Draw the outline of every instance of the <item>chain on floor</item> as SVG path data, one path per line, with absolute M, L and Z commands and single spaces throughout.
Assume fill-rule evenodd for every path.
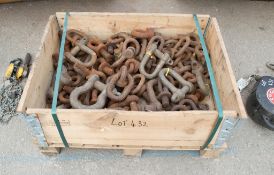
M 10 121 L 12 117 L 16 116 L 20 113 L 16 113 L 17 106 L 19 102 L 23 89 L 19 83 L 20 82 L 14 81 L 13 82 L 6 84 L 8 83 L 4 83 L 1 88 L 0 91 L 0 123 L 2 123 L 6 124 Z

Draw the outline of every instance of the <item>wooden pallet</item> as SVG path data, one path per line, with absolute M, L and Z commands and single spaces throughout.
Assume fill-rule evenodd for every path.
M 0 4 L 9 3 L 18 2 L 25 1 L 23 0 L 0 0 Z
M 211 110 L 207 111 L 177 111 L 151 112 L 104 110 L 62 109 L 57 110 L 58 117 L 67 140 L 71 148 L 91 148 L 114 149 L 123 149 L 125 155 L 140 155 L 143 149 L 158 150 L 199 150 L 206 141 L 215 125 L 218 114 L 211 96 L 207 100 L 212 102 Z M 64 13 L 58 13 L 50 17 L 43 36 L 41 46 L 30 74 L 17 110 L 36 117 L 39 126 L 35 126 L 41 128 L 41 132 L 39 136 L 39 142 L 48 145 L 43 147 L 42 152 L 47 153 L 57 153 L 60 148 L 64 147 L 57 130 L 51 115 L 51 109 L 46 109 L 46 93 L 51 81 L 53 70 L 51 55 L 59 50 L 59 42 L 58 31 L 63 28 L 64 18 Z M 92 35 L 96 35 L 104 39 L 115 33 L 122 31 L 130 33 L 131 29 L 153 27 L 156 31 L 168 36 L 173 36 L 180 34 L 192 32 L 196 30 L 192 15 L 179 14 L 107 13 L 70 13 L 68 24 L 68 29 L 77 29 Z M 231 121 L 235 121 L 239 118 L 244 118 L 246 115 L 233 73 L 216 18 L 212 18 L 205 39 L 210 55 L 218 89 L 224 110 L 224 118 Z M 201 151 L 201 154 L 207 157 L 216 156 L 227 146 L 220 141 L 222 126 L 206 150 Z M 202 29 L 204 30 L 209 19 L 209 15 L 197 15 Z M 44 138 L 40 139 L 42 134 Z

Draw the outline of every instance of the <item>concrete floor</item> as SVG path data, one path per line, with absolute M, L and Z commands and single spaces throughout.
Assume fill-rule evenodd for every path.
M 0 72 L 2 78 L 5 68 L 11 58 L 24 57 L 25 53 L 29 52 L 35 55 L 38 49 L 43 31 L 49 16 L 57 11 L 71 11 L 146 12 L 181 13 L 190 13 L 209 14 L 217 17 L 226 46 L 232 63 L 236 78 L 243 77 L 254 73 L 262 75 L 267 74 L 274 75 L 274 73 L 266 69 L 264 65 L 267 60 L 274 60 L 274 2 L 254 1 L 235 2 L 231 1 L 208 1 L 200 2 L 177 0 L 153 0 L 142 2 L 138 0 L 131 0 L 126 2 L 119 0 L 95 0 L 91 1 L 34 1 L 19 3 L 0 5 Z M 15 117 L 8 125 L 0 126 L 0 174 L 35 174 L 102 174 L 183 174 L 245 174 L 249 175 L 254 174 L 274 175 L 274 133 L 255 124 L 249 119 L 240 123 L 228 143 L 229 147 L 220 158 L 212 160 L 200 158 L 196 152 L 168 151 L 145 151 L 142 158 L 132 158 L 124 157 L 120 151 L 106 150 L 63 150 L 59 156 L 53 157 L 47 157 L 40 154 L 38 148 L 32 143 L 31 132 L 26 123 Z

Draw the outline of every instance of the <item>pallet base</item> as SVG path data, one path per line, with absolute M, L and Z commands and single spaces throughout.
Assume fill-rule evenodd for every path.
M 202 150 L 200 150 L 200 153 L 201 157 L 208 158 L 215 158 L 219 157 L 220 154 L 227 148 L 227 144 L 225 143 L 223 146 L 217 149 L 213 149 L 209 148 Z
M 217 149 L 209 148 L 202 150 L 200 150 L 200 153 L 201 157 L 206 158 L 215 158 L 219 157 L 220 154 L 227 148 L 227 144 L 224 144 L 222 147 Z M 46 148 L 40 148 L 41 153 L 48 156 L 55 156 L 61 152 L 61 148 L 48 147 Z M 126 157 L 127 156 L 141 157 L 142 155 L 143 150 L 141 149 L 123 149 L 123 153 Z
M 40 152 L 45 155 L 50 156 L 55 156 L 61 152 L 61 148 L 47 147 L 46 148 L 40 147 Z
M 125 156 L 130 156 L 141 157 L 142 153 L 142 149 L 125 149 L 124 148 L 123 153 Z

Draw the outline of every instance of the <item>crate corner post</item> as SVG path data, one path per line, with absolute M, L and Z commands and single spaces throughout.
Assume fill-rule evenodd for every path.
M 61 148 L 55 147 L 39 147 L 41 153 L 47 156 L 54 156 L 58 155 L 61 151 Z
M 128 156 L 141 157 L 142 155 L 143 150 L 141 149 L 123 149 L 123 154 L 126 156 Z
M 225 143 L 219 148 L 206 148 L 202 150 L 200 150 L 200 153 L 201 157 L 206 158 L 218 158 L 227 148 L 227 144 Z

